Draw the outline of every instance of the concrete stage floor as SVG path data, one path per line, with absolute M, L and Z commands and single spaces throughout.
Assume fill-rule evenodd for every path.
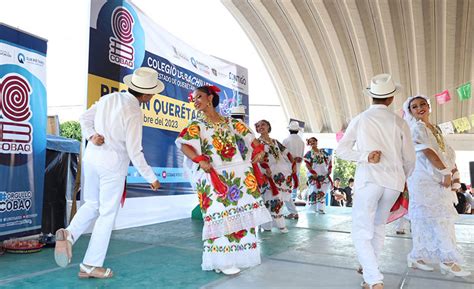
M 358 289 L 362 278 L 354 271 L 358 264 L 350 236 L 350 208 L 333 208 L 327 208 L 327 214 L 323 215 L 308 213 L 301 207 L 300 220 L 287 220 L 289 234 L 282 234 L 276 231 L 260 233 L 262 257 L 262 265 L 248 269 L 235 276 L 231 276 L 201 271 L 201 222 L 187 219 L 116 231 L 113 234 L 105 264 L 114 270 L 115 276 L 108 280 L 82 280 L 77 277 L 78 265 L 81 261 L 89 240 L 89 235 L 82 236 L 74 247 L 74 257 L 71 265 L 64 269 L 56 266 L 53 257 L 53 249 L 45 249 L 38 253 L 26 255 L 6 254 L 0 257 L 0 288 L 218 288 L 303 288 Z M 387 227 L 387 234 L 381 267 L 385 277 L 385 289 L 400 288 L 406 289 L 423 288 L 474 289 L 474 276 L 463 278 L 440 274 L 438 265 L 433 273 L 407 268 L 406 256 L 411 248 L 411 235 L 396 236 L 394 226 L 390 223 Z M 465 259 L 465 268 L 474 273 L 474 216 L 460 216 L 456 224 L 456 230 L 458 245 Z

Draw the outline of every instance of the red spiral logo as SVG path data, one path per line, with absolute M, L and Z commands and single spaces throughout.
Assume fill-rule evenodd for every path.
M 133 42 L 133 38 L 132 29 L 134 21 L 132 16 L 128 10 L 122 7 L 118 7 L 113 11 L 112 18 L 112 29 L 115 36 L 121 41 L 125 43 L 129 43 Z
M 19 122 L 28 120 L 31 116 L 31 113 L 29 105 L 29 96 L 31 92 L 31 88 L 27 80 L 20 76 L 21 75 L 12 74 L 5 77 L 0 84 L 0 94 L 1 98 L 0 105 L 0 111 L 3 111 L 3 115 L 10 120 Z

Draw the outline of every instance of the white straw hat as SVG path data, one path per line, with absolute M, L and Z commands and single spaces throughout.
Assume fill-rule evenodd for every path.
M 245 115 L 245 110 L 246 106 L 242 105 L 237 105 L 239 106 L 235 106 L 230 109 L 230 114 L 233 115 Z
M 381 74 L 374 76 L 371 80 L 370 86 L 366 89 L 363 90 L 364 94 L 370 97 L 375 98 L 387 98 L 395 95 L 399 93 L 401 88 L 400 84 L 394 82 L 390 74 Z
M 291 121 L 288 127 L 287 126 L 288 130 L 295 131 L 299 131 L 301 129 L 298 122 L 296 121 Z
M 124 78 L 124 83 L 131 89 L 140 93 L 149 94 L 156 94 L 164 90 L 164 84 L 158 79 L 158 75 L 157 71 L 151 68 L 145 67 L 140 67 L 133 72 L 133 74 L 127 75 Z

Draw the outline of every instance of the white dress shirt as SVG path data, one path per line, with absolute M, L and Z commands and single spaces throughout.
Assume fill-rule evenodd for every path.
M 290 134 L 283 142 L 282 144 L 284 145 L 294 158 L 299 157 L 299 158 L 303 158 L 304 154 L 304 146 L 305 146 L 304 142 L 298 134 Z
M 101 150 L 100 153 L 89 154 L 95 157 L 89 161 L 100 162 L 111 167 L 115 166 L 118 171 L 126 176 L 130 159 L 138 171 L 150 184 L 157 180 L 157 179 L 151 167 L 147 164 L 142 151 L 142 129 L 143 115 L 138 98 L 127 92 L 116 92 L 104 96 L 83 114 L 80 118 L 81 127 L 83 136 L 88 139 L 97 132 L 104 137 L 104 144 L 101 146 L 96 146 L 89 141 L 88 149 L 93 150 Z M 117 160 L 114 159 L 116 154 Z
M 414 146 L 412 140 L 410 130 L 406 122 L 401 118 L 389 110 L 387 106 L 383 105 L 371 105 L 370 108 L 355 117 L 350 123 L 336 150 L 336 155 L 342 159 L 350 161 L 357 161 L 357 166 L 355 176 L 355 187 L 359 187 L 367 182 L 374 183 L 380 186 L 398 191 L 403 191 L 406 178 L 410 175 L 414 168 L 416 159 Z M 367 162 L 369 153 L 377 150 L 382 152 L 380 162 L 376 164 Z

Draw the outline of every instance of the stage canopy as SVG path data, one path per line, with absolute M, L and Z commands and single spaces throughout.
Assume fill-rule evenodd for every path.
M 460 86 L 473 82 L 474 66 L 474 6 L 471 1 L 378 1 L 356 0 L 339 1 L 329 0 L 296 0 L 276 1 L 254 0 L 249 1 L 231 0 L 220 0 L 238 21 L 257 49 L 272 77 L 287 117 L 305 120 L 307 132 L 338 132 L 356 115 L 368 107 L 371 101 L 360 93 L 366 87 L 373 75 L 385 72 L 391 73 L 403 86 L 402 95 L 394 101 L 394 110 L 398 112 L 407 96 L 419 93 L 430 96 L 433 104 L 432 120 L 438 124 L 450 122 L 466 117 L 472 127 L 474 127 L 474 102 L 472 98 L 461 100 L 457 90 Z M 472 150 L 474 139 L 473 128 L 449 135 L 456 150 Z M 447 90 L 452 99 L 445 104 L 438 104 L 434 96 Z

